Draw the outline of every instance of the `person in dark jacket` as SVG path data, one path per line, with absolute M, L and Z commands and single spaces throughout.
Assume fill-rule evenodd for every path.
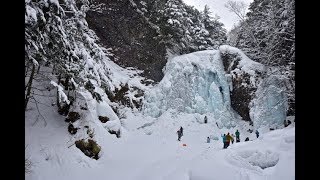
M 257 129 L 255 132 L 256 134 L 257 139 L 259 137 L 259 133 Z
M 240 142 L 240 134 L 238 130 L 237 129 L 235 133 L 236 137 L 236 142 Z
M 177 131 L 178 137 L 178 141 L 180 141 L 182 136 L 182 133 L 180 129 Z
M 204 118 L 204 123 L 207 123 L 207 119 L 208 120 L 206 115 Z
M 178 141 L 180 141 L 182 136 L 183 136 L 183 128 L 181 126 L 180 128 L 177 132 L 178 136 Z

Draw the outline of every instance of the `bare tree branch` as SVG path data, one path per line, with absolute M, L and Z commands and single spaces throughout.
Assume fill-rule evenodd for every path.
M 40 112 L 38 107 L 38 103 L 34 97 L 33 96 L 29 97 L 35 100 L 36 107 L 39 114 L 42 118 L 44 120 L 45 124 L 44 126 L 48 125 L 47 124 L 47 123 L 45 119 L 41 113 Z M 38 117 L 37 120 L 31 125 L 34 126 L 38 120 Z

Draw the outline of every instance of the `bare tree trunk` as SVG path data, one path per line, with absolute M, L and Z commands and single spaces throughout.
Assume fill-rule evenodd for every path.
M 40 71 L 40 67 L 41 67 L 39 64 L 37 71 L 37 73 L 38 75 Z
M 59 92 L 57 87 L 56 90 L 57 88 L 57 93 L 56 98 L 57 96 L 56 101 L 57 105 L 59 109 L 61 108 L 59 98 Z M 61 76 L 59 73 L 58 78 L 58 85 L 60 85 L 61 80 Z
M 33 80 L 35 72 L 35 68 L 36 68 L 34 64 L 33 65 L 31 75 L 30 74 L 29 80 L 27 84 L 27 90 L 25 98 L 25 110 L 26 110 L 28 102 L 30 98 L 30 96 L 32 85 Z

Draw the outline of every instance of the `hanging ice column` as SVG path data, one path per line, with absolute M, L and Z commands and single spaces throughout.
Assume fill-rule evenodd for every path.
M 173 58 L 168 61 L 164 70 L 164 77 L 161 82 L 148 92 L 146 92 L 143 112 L 148 115 L 155 117 L 159 117 L 161 114 L 169 109 L 172 109 L 178 112 L 195 113 L 203 114 L 209 112 L 219 115 L 226 116 L 230 121 L 230 101 L 229 86 L 220 56 L 219 51 L 215 50 L 208 50 L 206 51 L 201 51 L 176 57 Z

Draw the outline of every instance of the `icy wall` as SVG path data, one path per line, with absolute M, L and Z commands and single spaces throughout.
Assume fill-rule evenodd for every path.
M 256 96 L 252 101 L 250 105 L 251 106 L 250 111 L 250 116 L 254 123 L 254 127 L 258 128 L 266 126 L 273 128 L 278 128 L 283 126 L 283 122 L 286 118 L 286 111 L 288 107 L 287 100 L 287 96 L 285 92 L 284 81 L 279 78 L 280 77 L 274 76 L 270 76 L 267 78 L 262 80 L 256 92 Z
M 206 51 L 201 51 L 176 57 L 173 58 L 168 61 L 164 70 L 165 75 L 161 82 L 150 91 L 146 92 L 143 110 L 144 113 L 154 117 L 157 117 L 170 108 L 176 110 L 177 112 L 198 113 L 203 114 L 207 112 L 229 112 L 230 104 L 229 86 L 222 63 L 220 59 L 220 55 L 218 50 L 208 50 Z
M 216 50 L 201 51 L 180 56 L 169 59 L 164 70 L 164 78 L 154 87 L 145 93 L 145 100 L 142 110 L 144 114 L 154 117 L 159 117 L 166 111 L 170 109 L 177 112 L 194 113 L 204 114 L 207 113 L 212 113 L 223 121 L 230 121 L 235 119 L 237 113 L 242 116 L 242 120 L 248 120 L 253 121 L 254 126 L 258 127 L 262 124 L 268 125 L 273 124 L 281 124 L 285 115 L 285 104 L 279 104 L 279 102 L 285 102 L 286 97 L 284 92 L 277 84 L 281 84 L 281 80 L 269 77 L 264 80 L 265 72 L 265 66 L 251 60 L 239 49 L 225 45 Z M 235 92 L 236 92 L 238 100 L 232 100 L 233 96 L 229 95 Z M 236 105 L 237 109 L 233 109 L 232 103 Z M 229 56 L 224 55 L 231 54 L 232 59 L 228 59 Z M 230 61 L 225 64 L 224 61 Z M 246 95 L 242 97 L 241 94 Z M 246 112 L 241 113 L 242 110 Z

